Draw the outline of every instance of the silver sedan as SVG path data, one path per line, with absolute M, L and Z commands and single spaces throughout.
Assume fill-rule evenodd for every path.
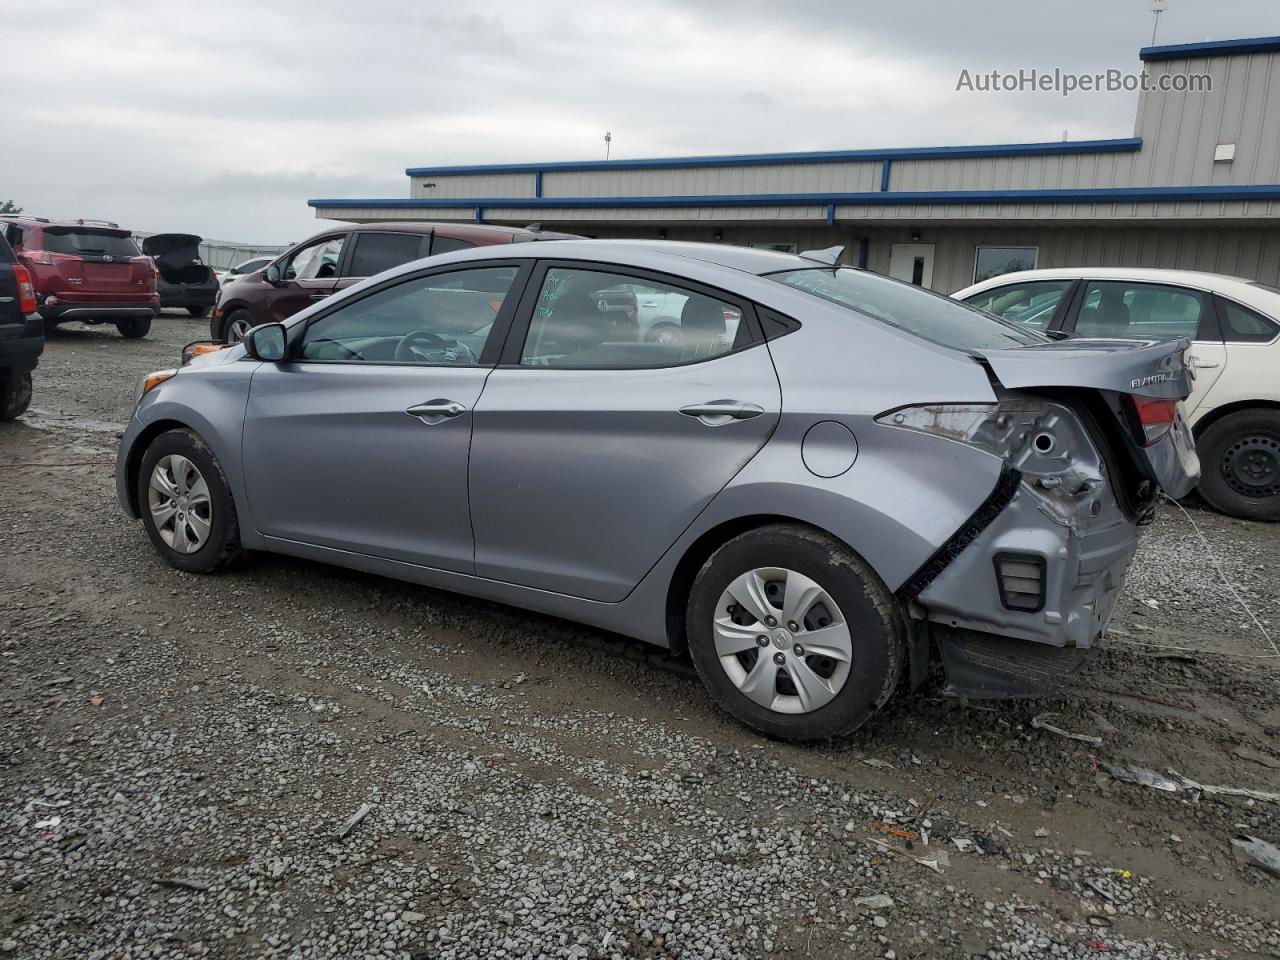
M 734 716 L 767 734 L 802 740 L 844 734 L 868 720 L 907 676 L 915 686 L 940 656 L 951 695 L 1037 695 L 1077 670 L 1100 639 L 1159 488 L 1179 497 L 1193 486 L 1199 469 L 1179 403 L 1190 391 L 1185 342 L 1061 342 L 912 286 L 837 264 L 836 250 L 793 255 L 713 245 L 628 241 L 568 241 L 479 249 L 421 260 L 371 278 L 281 323 L 257 327 L 245 341 L 145 377 L 117 458 L 118 499 L 173 567 L 211 573 L 249 549 L 289 554 L 440 587 L 581 621 L 688 654 L 713 697 Z M 648 339 L 610 293 L 631 284 L 679 305 L 679 337 Z

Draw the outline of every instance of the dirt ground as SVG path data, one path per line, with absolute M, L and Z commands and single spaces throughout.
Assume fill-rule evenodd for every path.
M 850 740 L 803 748 L 759 738 L 712 707 L 688 665 L 616 637 L 518 610 L 292 559 L 259 555 L 217 577 L 186 576 L 165 566 L 115 502 L 111 463 L 139 373 L 175 364 L 181 344 L 207 334 L 207 322 L 165 314 L 145 341 L 123 341 L 112 328 L 69 326 L 51 333 L 28 416 L 0 427 L 0 957 L 942 957 L 987 956 L 1280 957 L 1280 879 L 1238 857 L 1231 838 L 1247 834 L 1280 845 L 1280 803 L 1182 788 L 1172 792 L 1116 781 L 1111 766 L 1138 766 L 1208 784 L 1280 792 L 1280 664 L 1231 589 L 1274 634 L 1280 634 L 1280 526 L 1238 523 L 1189 504 L 1187 516 L 1168 506 L 1146 536 L 1107 649 L 1065 697 L 1046 702 L 957 704 L 928 689 L 896 701 Z M 1032 726 L 1042 713 L 1063 730 L 1102 738 L 1097 746 Z M 342 837 L 338 832 L 367 803 L 369 812 Z

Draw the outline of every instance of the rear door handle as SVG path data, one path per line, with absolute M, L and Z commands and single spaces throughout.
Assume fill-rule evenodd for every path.
M 445 399 L 436 399 L 411 406 L 405 410 L 406 414 L 416 417 L 425 424 L 431 425 L 457 417 L 466 412 L 467 408 L 458 402 Z
M 1191 364 L 1194 368 L 1199 369 L 1215 368 L 1220 366 L 1220 362 L 1215 360 L 1203 360 L 1196 357 L 1190 357 Z
M 317 293 L 310 295 L 310 299 L 315 300 L 321 300 L 326 298 L 331 295 L 328 293 Z
M 707 425 L 716 426 L 736 420 L 744 420 L 756 417 L 764 413 L 764 409 L 758 405 L 734 400 L 718 400 L 705 403 L 690 405 L 680 408 L 679 412 L 684 415 L 698 418 Z

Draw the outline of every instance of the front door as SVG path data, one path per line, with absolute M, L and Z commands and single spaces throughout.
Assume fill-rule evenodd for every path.
M 934 244 L 924 243 L 893 243 L 891 249 L 889 276 L 926 288 L 931 288 L 934 259 Z
M 392 282 L 309 320 L 304 330 L 290 330 L 290 360 L 259 367 L 253 374 L 243 436 L 244 469 L 252 522 L 266 536 L 466 573 L 474 572 L 473 545 L 467 491 L 467 463 L 473 413 L 495 359 L 502 328 L 514 309 L 515 290 L 522 268 L 514 263 L 487 263 L 466 269 L 446 268 Z
M 339 266 L 348 234 L 340 234 L 322 237 L 298 249 L 270 269 L 271 277 L 264 277 L 264 282 L 269 282 L 273 288 L 267 295 L 267 322 L 281 322 L 333 293 L 336 285 Z M 278 270 L 278 277 L 273 275 Z
M 558 263 L 543 266 L 531 281 L 499 368 L 491 374 L 476 410 L 470 467 L 470 497 L 476 540 L 476 571 L 479 576 L 600 601 L 615 602 L 624 598 L 712 499 L 763 446 L 780 416 L 780 389 L 766 346 L 757 339 L 750 306 L 712 290 L 624 269 Z M 626 305 L 634 284 L 644 284 L 647 294 L 679 303 L 679 336 L 662 341 L 646 340 Z

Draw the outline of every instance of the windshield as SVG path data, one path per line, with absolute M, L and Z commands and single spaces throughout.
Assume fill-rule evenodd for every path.
M 845 307 L 901 330 L 948 348 L 965 351 L 1004 348 L 1051 342 L 1039 334 L 947 297 L 916 286 L 865 271 L 848 268 L 807 268 L 770 274 L 769 278 Z
M 129 258 L 139 256 L 140 252 L 131 236 L 112 233 L 87 230 L 67 231 L 44 228 L 43 248 L 49 252 L 73 255 L 108 256 L 115 258 Z

